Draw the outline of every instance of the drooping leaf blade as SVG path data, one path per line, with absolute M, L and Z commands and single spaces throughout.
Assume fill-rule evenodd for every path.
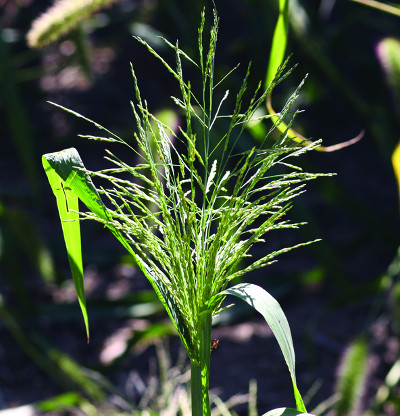
M 101 199 L 89 175 L 85 172 L 85 168 L 79 154 L 75 148 L 70 148 L 59 152 L 51 153 L 44 155 L 42 159 L 46 161 L 48 165 L 52 168 L 54 172 L 65 184 L 68 188 L 72 190 L 76 197 L 80 199 L 87 207 L 87 208 L 104 221 L 108 221 L 108 216 L 106 208 Z
M 233 295 L 245 301 L 262 315 L 268 324 L 277 340 L 289 369 L 293 385 L 296 404 L 298 411 L 305 413 L 306 409 L 296 383 L 295 368 L 295 356 L 292 338 L 290 328 L 286 317 L 281 307 L 274 297 L 262 288 L 254 284 L 245 283 L 241 283 L 225 290 L 220 294 L 225 295 Z
M 65 214 L 61 217 L 65 242 L 69 241 L 67 248 L 73 244 L 72 251 L 80 259 L 80 268 L 74 280 L 82 310 L 86 324 L 87 316 L 83 284 L 83 274 L 78 207 L 77 202 L 78 198 L 85 204 L 87 208 L 103 221 L 105 226 L 110 230 L 117 239 L 133 257 L 140 268 L 152 285 L 178 332 L 190 356 L 193 349 L 190 335 L 179 309 L 165 284 L 154 272 L 149 265 L 135 253 L 130 245 L 117 228 L 113 225 L 110 215 L 89 175 L 86 171 L 79 154 L 75 148 L 65 149 L 65 150 L 44 155 L 42 159 L 46 172 L 50 176 L 49 181 L 56 187 L 58 197 L 57 201 L 62 207 L 66 207 L 66 194 L 76 203 L 70 215 L 75 215 L 74 221 L 67 221 L 74 224 L 79 230 L 79 241 L 76 230 L 72 237 L 64 232 Z M 74 256 L 74 261 L 71 266 L 71 270 L 76 261 Z M 66 189 L 70 194 L 64 193 Z
M 74 191 L 68 186 L 66 181 L 55 170 L 52 163 L 48 161 L 53 159 L 44 154 L 42 161 L 43 166 L 56 199 L 69 261 L 78 300 L 83 315 L 88 341 L 89 339 L 89 327 L 84 288 L 83 271 L 79 214 L 78 198 Z

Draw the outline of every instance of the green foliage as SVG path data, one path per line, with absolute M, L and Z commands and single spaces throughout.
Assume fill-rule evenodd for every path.
M 60 176 L 51 168 L 52 158 L 43 158 L 43 165 L 56 198 L 60 217 L 62 221 L 63 232 L 65 240 L 70 265 L 78 298 L 84 318 L 88 341 L 89 339 L 89 326 L 86 308 L 86 303 L 84 291 L 83 276 L 83 270 L 81 248 L 81 241 L 79 221 L 79 214 L 78 199 L 75 192 L 71 189 L 68 182 L 69 175 L 67 170 L 64 174 L 64 170 Z
M 396 61 L 399 35 L 397 18 L 350 2 L 336 3 L 332 11 L 324 1 L 320 5 L 306 4 L 291 0 L 289 17 L 290 31 L 290 50 L 293 55 L 292 61 L 301 63 L 301 67 L 281 91 L 274 92 L 274 106 L 280 108 L 287 91 L 298 83 L 295 77 L 307 71 L 311 73 L 299 101 L 301 107 L 314 109 L 296 120 L 296 130 L 319 135 L 350 135 L 364 127 L 367 133 L 364 141 L 358 146 L 342 153 L 334 161 L 337 180 L 318 181 L 319 195 L 329 214 L 325 219 L 313 210 L 313 201 L 299 200 L 290 214 L 293 221 L 306 218 L 311 224 L 301 230 L 305 241 L 324 235 L 324 242 L 312 246 L 317 264 L 311 272 L 319 277 L 313 282 L 302 282 L 317 291 L 327 284 L 342 296 L 349 292 L 357 296 L 348 296 L 346 302 L 353 302 L 382 289 L 368 281 L 361 290 L 357 283 L 375 268 L 368 267 L 376 260 L 381 266 L 386 260 L 379 257 L 392 254 L 398 245 L 398 235 L 394 226 L 399 207 L 393 197 L 394 185 L 385 180 L 390 174 L 390 157 L 398 139 L 398 107 L 395 114 L 388 102 L 388 92 L 396 97 L 396 91 L 379 51 L 379 45 L 394 39 L 389 58 Z M 20 321 L 24 332 L 28 326 L 56 324 L 62 321 L 74 326 L 79 309 L 74 303 L 49 304 L 44 299 L 62 292 L 63 298 L 67 286 L 54 286 L 56 277 L 44 242 L 51 243 L 51 255 L 58 256 L 57 233 L 48 228 L 50 218 L 42 212 L 37 213 L 31 199 L 32 195 L 39 195 L 40 183 L 37 173 L 37 154 L 70 139 L 72 125 L 63 127 L 63 116 L 58 114 L 49 115 L 41 103 L 43 95 L 52 98 L 59 93 L 74 108 L 87 105 L 87 101 L 61 80 L 75 69 L 76 55 L 64 55 L 64 43 L 40 50 L 27 50 L 25 37 L 30 19 L 44 6 L 37 2 L 13 2 L 4 8 L 1 18 L 1 105 L 4 110 L 1 197 L 4 209 L 1 216 L 2 290 L 10 314 Z M 182 2 L 159 0 L 151 2 L 121 2 L 113 9 L 92 18 L 88 24 L 104 28 L 91 34 L 87 51 L 96 58 L 104 46 L 120 63 L 127 49 L 120 47 L 127 34 L 127 27 L 140 22 L 165 34 L 169 38 L 180 37 L 179 47 L 191 56 L 197 39 L 191 36 L 203 1 Z M 266 47 L 277 15 L 278 2 L 245 1 L 218 5 L 225 16 L 229 39 L 221 50 L 226 61 L 253 57 L 252 75 L 265 80 Z M 140 315 L 141 300 L 133 295 L 113 302 L 106 296 L 99 301 L 88 299 L 91 321 L 119 319 Z M 111 104 L 124 101 L 123 95 L 128 89 L 120 83 L 122 77 L 110 87 L 110 75 L 101 56 L 92 69 L 95 76 L 101 74 L 102 79 L 88 87 L 87 96 L 106 97 Z M 268 273 L 267 288 L 276 296 L 296 290 L 301 267 L 286 275 Z M 124 125 L 127 116 L 110 111 L 105 112 L 100 100 L 92 100 L 90 110 L 96 120 L 104 116 L 106 125 Z M 384 382 L 379 397 L 380 410 L 371 410 L 374 416 L 398 400 L 398 388 Z M 101 266 L 114 260 L 114 250 L 99 250 L 96 244 L 87 251 L 86 264 L 101 259 Z M 261 130 L 261 143 L 270 127 L 265 122 L 265 111 L 261 111 L 251 122 Z M 357 261 L 370 243 L 383 248 L 357 267 Z M 156 66 L 144 64 L 141 55 L 128 47 L 136 62 L 145 67 L 146 76 L 153 77 Z M 325 163 L 333 163 L 332 156 L 320 155 L 313 157 L 313 163 L 321 163 L 322 168 L 312 167 L 313 171 L 326 170 Z M 155 79 L 150 86 L 157 86 L 157 96 L 151 98 L 159 120 L 158 109 L 166 104 L 160 99 L 160 86 Z M 228 81 L 230 92 L 221 109 L 231 108 L 236 73 Z M 249 137 L 244 133 L 238 143 L 242 151 L 252 145 Z M 18 155 L 25 169 L 25 177 L 18 168 L 14 147 L 18 148 Z M 219 137 L 222 118 L 213 127 L 214 137 Z M 390 90 L 386 89 L 377 63 L 381 64 Z M 226 67 L 217 63 L 215 67 L 219 79 Z M 373 170 L 368 164 L 370 151 L 377 163 Z M 358 182 L 375 185 L 367 187 L 366 198 Z M 389 377 L 392 383 L 399 368 L 394 365 Z M 368 2 L 372 5 L 382 5 L 398 12 L 398 8 L 383 3 Z M 351 181 L 347 181 L 349 153 L 351 158 Z M 343 219 L 346 223 L 345 232 L 336 237 Z M 163 306 L 154 299 L 151 310 L 156 311 Z M 43 276 L 47 286 L 43 289 L 36 275 Z M 65 45 L 78 51 L 78 41 L 72 46 L 69 40 Z M 331 208 L 338 214 L 332 227 Z M 88 34 L 85 24 L 75 32 Z M 126 4 L 134 4 L 136 8 L 127 10 Z M 352 287 L 355 277 L 357 282 L 355 293 Z M 68 375 L 59 374 L 60 383 Z M 383 88 L 370 88 L 380 82 Z M 160 53 L 161 49 L 145 38 Z M 29 296 L 33 284 L 35 296 Z M 120 137 L 126 137 L 127 132 L 119 132 Z M 32 309 L 40 311 L 38 315 L 32 314 Z M 234 308 L 233 313 L 240 313 L 240 308 Z M 86 144 L 79 144 L 81 153 Z M 25 346 L 33 342 L 28 337 Z M 313 357 L 321 356 L 317 349 Z M 244 34 L 249 33 L 250 43 Z M 311 262 L 304 260 L 307 268 Z M 352 263 L 355 267 L 342 266 Z M 283 132 L 287 128 L 280 123 Z
M 275 85 L 285 76 L 282 66 L 265 91 L 260 91 L 261 83 L 253 94 L 247 99 L 248 70 L 236 98 L 235 108 L 227 114 L 224 103 L 229 93 L 219 94 L 217 89 L 230 73 L 218 80 L 214 79 L 214 64 L 219 21 L 215 13 L 207 47 L 204 43 L 205 14 L 203 12 L 199 32 L 199 59 L 197 63 L 176 45 L 164 41 L 175 52 L 176 68 L 167 63 L 149 44 L 138 39 L 165 67 L 180 84 L 181 97 L 172 99 L 185 115 L 186 124 L 175 133 L 148 111 L 147 102 L 142 99 L 136 76 L 132 69 L 137 102 L 132 107 L 137 127 L 136 144 L 140 150 L 98 124 L 88 120 L 105 131 L 108 137 L 85 136 L 92 139 L 121 145 L 140 157 L 140 163 L 132 167 L 109 150 L 106 158 L 113 166 L 96 172 L 87 170 L 75 149 L 44 155 L 43 164 L 57 198 L 75 284 L 87 327 L 86 307 L 84 302 L 83 283 L 77 202 L 79 198 L 90 211 L 79 213 L 82 218 L 98 221 L 111 231 L 133 257 L 153 286 L 176 328 L 191 360 L 192 378 L 192 409 L 194 415 L 208 415 L 210 411 L 208 388 L 212 316 L 218 315 L 227 292 L 241 297 L 262 313 L 271 326 L 285 357 L 291 373 L 298 411 L 306 411 L 296 384 L 294 365 L 294 352 L 289 327 L 279 304 L 266 292 L 254 285 L 236 286 L 225 291 L 231 281 L 251 271 L 269 265 L 275 257 L 295 247 L 285 248 L 268 254 L 258 259 L 251 259 L 250 250 L 254 244 L 264 242 L 265 234 L 277 229 L 297 228 L 300 224 L 283 219 L 291 207 L 291 200 L 303 192 L 304 183 L 321 175 L 306 173 L 289 161 L 318 146 L 319 142 L 296 147 L 284 132 L 271 148 L 255 147 L 235 155 L 235 146 L 244 130 Z M 199 92 L 192 90 L 192 81 L 187 81 L 183 74 L 185 64 L 195 66 L 202 84 Z M 215 137 L 215 125 L 227 119 L 230 125 L 224 135 Z M 278 117 L 280 121 L 287 116 L 297 94 L 296 90 Z M 96 188 L 92 179 L 110 184 Z
M 278 302 L 267 292 L 263 289 L 255 285 L 243 283 L 227 289 L 222 293 L 235 296 L 245 301 L 262 315 L 268 324 L 277 340 L 283 354 L 291 376 L 294 389 L 294 394 L 298 411 L 307 412 L 302 399 L 297 387 L 295 371 L 295 356 L 289 324 Z
M 275 27 L 271 48 L 266 79 L 265 83 L 267 86 L 273 81 L 278 70 L 284 61 L 286 49 L 287 42 L 289 14 L 289 0 L 279 0 L 279 14 L 277 23 Z
M 284 65 L 288 34 L 289 12 L 289 0 L 279 0 L 279 16 L 275 28 L 273 36 L 271 50 L 268 64 L 266 80 L 266 87 L 273 81 L 277 71 L 282 64 Z M 272 106 L 272 91 L 270 91 L 266 98 L 266 104 L 269 115 L 272 121 L 280 132 L 287 135 L 293 141 L 302 145 L 307 145 L 313 143 L 293 129 L 282 120 Z M 331 152 L 339 150 L 356 143 L 363 137 L 364 132 L 362 132 L 352 139 L 327 147 L 319 145 L 315 147 L 315 150 L 323 152 Z M 256 138 L 262 137 L 265 131 L 258 123 L 250 123 L 250 130 Z

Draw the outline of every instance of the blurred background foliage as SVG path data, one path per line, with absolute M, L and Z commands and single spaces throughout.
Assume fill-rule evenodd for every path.
M 90 169 L 102 167 L 103 148 L 98 144 L 79 138 L 77 134 L 96 134 L 86 123 L 52 107 L 47 101 L 59 103 L 97 121 L 122 137 L 131 138 L 133 125 L 129 102 L 135 96 L 128 63 L 132 62 L 151 111 L 161 114 L 173 128 L 181 121 L 169 97 L 178 91 L 174 81 L 131 35 L 143 37 L 159 52 L 169 53 L 157 36 L 161 35 L 173 42 L 179 38 L 180 47 L 192 56 L 197 52 L 197 29 L 201 10 L 213 6 L 205 0 L 136 0 L 68 2 L 84 6 L 95 4 L 95 10 L 78 13 L 66 32 L 42 48 L 28 47 L 27 35 L 36 19 L 52 5 L 50 1 L 0 0 L 0 121 L 2 137 L 0 159 L 0 409 L 31 404 L 31 414 L 115 414 L 135 411 L 139 414 L 160 414 L 162 409 L 184 413 L 187 405 L 185 365 L 173 347 L 172 328 L 163 321 L 162 308 L 140 274 L 119 248 L 96 224 L 84 223 L 85 275 L 93 338 L 87 347 L 70 275 L 54 201 L 40 164 L 41 154 L 76 145 Z M 288 53 L 292 54 L 290 63 L 300 65 L 273 95 L 274 108 L 278 109 L 308 73 L 297 107 L 306 110 L 297 117 L 294 128 L 306 137 L 323 138 L 326 146 L 355 137 L 363 129 L 366 135 L 358 144 L 336 152 L 310 154 L 300 163 L 310 171 L 338 173 L 334 178 L 319 179 L 290 212 L 293 219 L 309 222 L 297 235 L 274 235 L 260 251 L 273 250 L 291 242 L 321 237 L 324 241 L 281 259 L 278 264 L 248 277 L 277 296 L 288 311 L 297 350 L 302 389 L 309 392 L 310 409 L 319 414 L 399 415 L 400 246 L 398 185 L 400 157 L 395 151 L 400 137 L 400 22 L 395 4 L 382 11 L 382 3 L 326 0 L 290 0 Z M 278 14 L 277 0 L 215 0 L 221 22 L 216 73 L 222 76 L 239 63 L 243 65 L 226 80 L 223 88 L 237 91 L 248 62 L 252 61 L 251 90 L 266 77 L 270 44 Z M 221 399 L 214 394 L 215 414 L 225 414 L 232 405 L 239 405 L 237 413 L 257 415 L 254 383 L 248 396 L 233 396 L 222 378 L 215 377 L 214 386 L 221 388 Z M 258 408 L 282 406 L 286 396 L 279 387 L 276 394 L 266 379 L 279 377 L 266 369 L 258 381 Z M 214 365 L 230 366 L 229 359 L 236 363 L 236 339 L 225 338 L 225 348 Z M 239 146 L 256 145 L 262 126 L 252 126 Z M 244 308 L 238 315 L 222 315 L 219 324 L 233 327 L 249 312 Z M 235 376 L 233 392 L 247 392 L 248 378 Z M 273 353 L 263 351 L 261 355 L 267 369 Z M 255 342 L 241 346 L 251 354 Z M 247 370 L 241 367 L 234 375 Z M 250 401 L 249 411 L 243 404 Z

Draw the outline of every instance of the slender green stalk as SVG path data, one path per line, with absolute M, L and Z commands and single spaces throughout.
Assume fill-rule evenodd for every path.
M 203 407 L 202 398 L 202 386 L 201 371 L 200 362 L 192 358 L 191 363 L 191 390 L 192 412 L 192 416 L 202 416 Z
M 199 314 L 198 327 L 199 357 L 191 360 L 191 385 L 192 415 L 195 416 L 209 416 L 211 411 L 210 409 L 209 390 L 210 362 L 211 346 L 212 310 L 205 310 Z
M 211 340 L 212 312 L 211 310 L 205 310 L 199 314 L 198 331 L 198 340 L 200 344 L 200 366 L 201 388 L 201 398 L 195 397 L 194 402 L 201 400 L 202 413 L 197 415 L 210 416 L 209 386 L 210 366 Z M 194 412 L 192 416 L 197 416 Z M 196 390 L 196 394 L 200 393 Z M 196 385 L 199 382 L 195 381 Z M 194 408 L 197 409 L 198 405 Z

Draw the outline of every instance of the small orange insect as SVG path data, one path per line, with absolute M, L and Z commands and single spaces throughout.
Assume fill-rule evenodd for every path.
M 216 350 L 219 346 L 219 339 L 213 339 L 212 343 L 211 344 L 211 351 L 212 351 Z

